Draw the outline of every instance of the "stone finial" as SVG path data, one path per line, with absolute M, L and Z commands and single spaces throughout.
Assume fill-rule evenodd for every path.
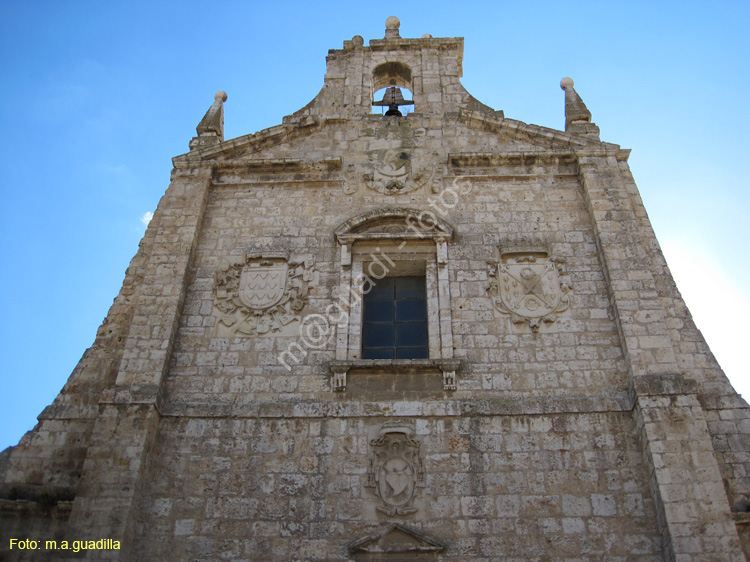
M 218 91 L 214 97 L 214 102 L 208 110 L 198 125 L 196 129 L 198 136 L 193 138 L 189 145 L 191 150 L 198 148 L 202 148 L 216 144 L 224 140 L 224 122 L 223 105 L 226 101 L 228 97 L 225 91 Z
M 400 20 L 395 16 L 391 16 L 386 19 L 386 27 L 385 38 L 387 39 L 400 37 L 399 30 L 400 24 Z
M 227 94 L 223 91 L 218 91 L 214 97 L 214 102 L 205 115 L 199 124 L 196 129 L 198 135 L 211 132 L 218 134 L 223 141 L 223 104 L 228 98 Z
M 591 122 L 591 114 L 583 101 L 574 88 L 574 82 L 570 77 L 565 77 L 560 81 L 560 86 L 565 92 L 565 116 L 566 118 L 565 131 L 593 138 L 599 139 L 599 129 L 595 124 Z

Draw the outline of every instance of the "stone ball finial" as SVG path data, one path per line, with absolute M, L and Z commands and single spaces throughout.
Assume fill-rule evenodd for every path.
M 226 92 L 220 90 L 220 91 L 216 92 L 214 99 L 217 101 L 221 101 L 222 103 L 227 101 L 228 97 Z
M 352 39 L 352 44 L 356 47 L 360 47 L 364 45 L 364 41 L 363 37 L 359 35 L 355 35 Z
M 432 38 L 432 35 L 428 33 L 426 33 L 422 35 L 423 40 L 424 39 L 427 39 Z
M 574 82 L 572 78 L 568 77 L 565 77 L 561 80 L 560 85 L 561 89 L 565 90 L 568 87 L 572 87 L 574 86 Z
M 399 29 L 400 25 L 400 21 L 398 17 L 394 16 L 391 16 L 386 19 L 385 25 L 386 23 L 386 29 Z

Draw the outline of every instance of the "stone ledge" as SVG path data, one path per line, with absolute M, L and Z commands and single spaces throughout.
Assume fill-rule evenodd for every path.
M 342 160 L 339 156 L 338 158 L 329 158 L 313 161 L 289 158 L 235 160 L 227 162 L 217 162 L 213 167 L 214 173 L 259 173 L 263 172 L 274 173 L 327 172 L 337 171 L 342 169 Z
M 412 359 L 396 360 L 376 359 L 371 360 L 363 359 L 354 360 L 339 360 L 330 362 L 329 367 L 332 377 L 331 383 L 333 391 L 342 392 L 346 391 L 347 375 L 350 371 L 363 371 L 374 373 L 412 374 L 417 373 L 434 374 L 443 373 L 443 390 L 456 390 L 456 374 L 460 367 L 461 361 L 457 359 Z
M 565 415 L 623 413 L 632 411 L 632 405 L 626 396 L 576 396 L 572 395 L 544 398 L 531 398 L 520 396 L 479 400 L 464 399 L 432 400 L 420 401 L 418 411 L 405 414 L 403 408 L 395 408 L 394 404 L 404 404 L 404 400 L 355 402 L 332 400 L 316 400 L 281 403 L 225 404 L 221 407 L 194 402 L 170 403 L 162 413 L 163 417 L 189 418 L 276 419 L 297 419 L 345 417 L 356 418 L 417 416 L 422 417 L 510 416 L 529 415 Z M 416 402 L 407 401 L 410 405 Z
M 643 375 L 632 378 L 632 390 L 636 396 L 684 395 L 685 394 L 696 394 L 698 389 L 696 381 L 676 374 L 668 374 L 664 375 Z
M 45 505 L 39 502 L 26 500 L 14 500 L 0 499 L 0 514 L 21 517 L 35 517 L 42 516 L 65 520 L 69 518 L 72 509 L 73 501 L 60 501 L 53 505 Z
M 536 166 L 541 165 L 577 167 L 577 159 L 574 153 L 569 151 L 521 152 L 507 152 L 502 154 L 490 153 L 449 153 L 448 162 L 451 167 L 458 168 L 516 166 Z
M 337 360 L 329 362 L 329 366 L 332 371 L 344 368 L 351 370 L 357 369 L 374 371 L 405 372 L 413 373 L 447 369 L 457 370 L 462 362 L 458 359 L 397 359 L 393 360 L 383 359 L 357 359 L 355 360 Z
M 700 395 L 699 400 L 704 410 L 742 409 L 749 407 L 747 403 L 737 392 L 732 394 L 718 395 Z

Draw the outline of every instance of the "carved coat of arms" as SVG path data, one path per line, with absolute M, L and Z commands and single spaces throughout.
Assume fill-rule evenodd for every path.
M 567 309 L 570 303 L 570 288 L 567 279 L 561 279 L 558 270 L 558 265 L 562 265 L 563 261 L 550 259 L 545 252 L 531 252 L 503 254 L 500 263 L 490 263 L 490 279 L 489 292 L 497 309 L 501 312 L 510 314 L 514 323 L 528 323 L 533 332 L 538 332 L 541 322 L 550 323 L 555 321 L 556 314 Z
M 362 176 L 367 187 L 380 193 L 393 195 L 411 192 L 422 187 L 430 181 L 435 172 L 435 167 L 415 169 L 413 165 L 414 150 L 405 148 L 395 148 L 370 151 L 368 171 Z
M 313 261 L 299 262 L 289 261 L 285 252 L 248 253 L 243 262 L 234 264 L 218 272 L 215 281 L 216 296 L 214 305 L 221 315 L 217 324 L 217 335 L 225 336 L 263 334 L 280 331 L 286 326 L 299 319 L 299 313 L 305 305 L 309 289 L 314 277 Z
M 264 310 L 275 305 L 283 298 L 286 288 L 289 264 L 285 261 L 261 260 L 248 262 L 241 271 L 238 295 L 244 305 L 253 310 Z
M 372 451 L 366 486 L 371 488 L 381 501 L 381 505 L 376 508 L 387 515 L 405 515 L 416 512 L 417 508 L 412 505 L 417 489 L 424 486 L 424 471 L 419 442 L 413 439 L 413 429 L 403 424 L 384 424 L 379 432 L 379 436 L 370 442 Z

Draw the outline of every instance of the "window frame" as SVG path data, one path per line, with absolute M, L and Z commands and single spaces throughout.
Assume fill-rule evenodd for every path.
M 352 218 L 336 229 L 335 236 L 339 246 L 340 279 L 338 288 L 337 303 L 348 313 L 342 314 L 336 328 L 336 356 L 331 365 L 333 390 L 342 391 L 346 390 L 346 374 L 352 367 L 397 370 L 402 367 L 442 371 L 444 390 L 455 390 L 458 361 L 454 359 L 448 253 L 448 241 L 454 236 L 452 227 L 431 213 L 425 213 L 411 209 L 381 209 Z M 371 282 L 368 273 L 376 280 L 380 272 L 387 268 L 395 277 L 415 270 L 425 275 L 428 334 L 428 359 L 362 359 L 362 296 Z

